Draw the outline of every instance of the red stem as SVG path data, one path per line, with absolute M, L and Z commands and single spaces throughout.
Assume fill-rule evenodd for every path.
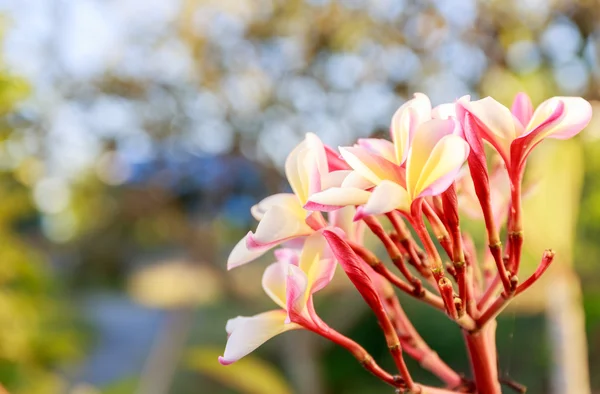
M 497 362 L 494 356 L 495 352 L 492 348 L 486 331 L 482 330 L 481 332 L 464 334 L 476 386 L 478 393 L 484 394 L 501 394 L 500 384 L 498 378 Z M 494 326 L 489 326 L 485 330 L 491 330 Z
M 514 290 L 511 290 L 507 296 L 505 293 L 500 294 L 493 304 L 486 309 L 483 313 L 476 321 L 477 327 L 483 327 L 488 322 L 495 318 L 508 304 L 511 299 L 518 294 L 519 294 L 526 290 L 537 281 L 551 264 L 555 256 L 555 252 L 551 250 L 547 250 L 543 253 L 542 259 L 535 272 L 520 285 L 516 287 L 516 280 L 511 285 Z
M 422 288 L 422 284 L 420 280 L 412 275 L 404 263 L 404 260 L 399 250 L 396 245 L 376 218 L 372 216 L 366 216 L 363 220 L 372 232 L 375 235 L 380 239 L 386 249 L 387 252 L 395 266 L 399 269 L 402 274 L 414 287 L 416 293 L 420 293 Z
M 415 293 L 415 288 L 401 279 L 390 271 L 372 252 L 360 245 L 352 241 L 346 240 L 348 244 L 356 254 L 364 260 L 368 264 L 379 274 L 385 278 L 395 286 L 404 292 L 440 310 L 444 310 L 444 305 L 442 299 L 438 296 L 432 293 L 425 288 L 421 288 L 419 293 Z
M 515 296 L 525 291 L 539 279 L 547 269 L 553 261 L 555 254 L 554 250 L 546 250 L 543 255 L 542 260 L 534 273 L 521 284 L 517 288 L 515 292 Z
M 404 348 L 407 353 L 418 362 L 423 368 L 428 370 L 440 378 L 448 387 L 458 387 L 462 382 L 461 376 L 453 370 L 440 358 L 438 354 L 429 347 L 417 331 L 402 308 L 396 295 L 395 294 L 385 300 L 390 311 L 392 321 L 394 324 Z
M 373 358 L 364 348 L 354 341 L 338 332 L 319 319 L 318 327 L 305 327 L 314 332 L 347 349 L 361 364 L 361 365 L 375 376 L 384 382 L 394 387 L 402 387 L 403 382 L 397 379 L 379 366 L 374 360 Z

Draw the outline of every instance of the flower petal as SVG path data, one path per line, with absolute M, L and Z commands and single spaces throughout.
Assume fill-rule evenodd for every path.
M 308 317 L 307 303 L 310 295 L 309 288 L 309 281 L 305 272 L 299 267 L 292 265 L 286 265 L 287 272 L 286 281 L 286 309 L 289 315 L 285 322 L 291 322 L 296 320 L 295 317 L 300 316 Z
M 464 111 L 470 113 L 475 121 L 474 127 L 481 137 L 491 143 L 503 158 L 508 165 L 509 157 L 510 145 L 513 140 L 521 134 L 523 129 L 520 123 L 505 106 L 490 97 L 485 98 L 477 101 L 457 100 L 457 112 L 461 121 L 464 117 Z
M 349 170 L 339 170 L 337 171 L 333 171 L 323 176 L 322 191 L 332 187 L 341 187 L 346 178 L 355 171 Z
M 456 103 L 446 103 L 437 106 L 432 109 L 432 118 L 437 119 L 447 119 L 452 117 L 456 118 Z
M 400 165 L 404 163 L 407 157 L 411 142 L 419 123 L 419 118 L 415 109 L 411 107 L 406 107 L 397 111 L 392 118 L 391 129 L 392 139 L 394 143 L 396 164 Z
M 282 308 L 286 310 L 286 287 L 288 268 L 289 263 L 278 261 L 268 266 L 265 270 L 262 279 L 262 287 L 266 294 L 278 305 Z
M 329 173 L 330 172 L 342 170 L 351 170 L 350 166 L 346 163 L 338 152 L 330 147 L 324 144 L 324 147 L 327 159 Z
M 437 195 L 445 191 L 452 183 L 458 174 L 461 167 L 467 159 L 469 152 L 469 146 L 463 138 L 455 135 L 447 135 L 438 142 L 432 152 L 424 167 L 417 185 L 414 190 L 415 194 L 413 198 L 428 196 Z
M 434 148 L 441 139 L 446 136 L 452 134 L 455 128 L 455 121 L 451 119 L 443 120 L 437 119 L 433 119 L 420 125 L 414 138 L 407 162 L 407 190 L 413 200 L 419 192 L 415 190 L 420 182 L 422 172 L 430 157 Z
M 396 157 L 396 162 L 399 166 L 404 163 L 407 157 L 411 142 L 418 125 L 430 119 L 431 119 L 431 103 L 429 99 L 425 94 L 419 93 L 415 93 L 412 99 L 403 104 L 395 113 L 392 118 L 390 129 L 391 135 L 394 142 Z
M 354 252 L 348 245 L 336 232 L 325 229 L 323 233 L 335 256 L 351 281 L 360 293 L 363 298 L 372 309 L 376 311 L 383 309 L 382 303 L 371 279 L 365 270 L 366 265 Z
M 250 233 L 247 235 L 238 242 L 231 252 L 228 258 L 227 265 L 228 270 L 238 267 L 254 260 L 261 256 L 276 245 L 268 245 L 261 247 L 257 247 L 250 249 L 247 247 L 248 241 L 248 237 L 253 233 Z
M 374 184 L 377 184 L 385 179 L 391 180 L 400 183 L 404 182 L 402 171 L 400 167 L 382 157 L 372 153 L 361 147 L 341 147 L 340 152 L 348 164 L 360 175 Z
M 376 185 L 365 178 L 355 171 L 351 171 L 347 176 L 342 183 L 341 187 L 357 188 L 363 190 L 370 189 Z
M 516 95 L 512 105 L 511 110 L 512 114 L 518 119 L 523 126 L 527 125 L 531 119 L 533 114 L 533 108 L 530 97 L 526 94 L 521 92 Z
M 290 238 L 311 234 L 313 230 L 305 223 L 305 215 L 299 217 L 297 212 L 296 212 L 281 206 L 277 205 L 271 207 L 264 215 L 262 219 L 259 223 L 255 233 L 248 238 L 250 250 L 255 246 L 263 246 L 275 243 L 280 243 Z
M 370 195 L 370 192 L 361 189 L 353 188 L 331 188 L 311 196 L 309 201 L 306 205 L 306 208 L 311 210 L 330 211 L 338 209 L 342 207 L 349 206 L 361 205 L 367 202 Z
M 223 365 L 229 365 L 247 355 L 271 338 L 283 332 L 301 328 L 298 324 L 291 323 L 287 324 L 285 322 L 287 315 L 284 310 L 273 310 L 250 317 L 237 317 L 228 321 L 226 329 L 229 335 L 224 354 L 218 361 Z
M 308 280 L 308 286 L 310 290 L 310 294 L 317 292 L 327 285 L 331 280 L 335 271 L 336 264 L 334 259 L 329 258 L 325 258 L 325 253 L 327 248 L 327 244 L 321 233 L 315 233 L 306 239 L 303 249 L 301 253 L 299 267 L 307 274 Z
M 375 154 L 382 157 L 391 162 L 397 164 L 396 159 L 394 144 L 387 140 L 376 138 L 363 138 L 357 140 L 357 145 L 367 150 L 371 153 Z
M 311 193 L 321 190 L 321 177 L 328 172 L 328 168 L 327 159 L 324 146 L 318 137 L 312 133 L 308 133 L 305 138 L 288 156 L 286 160 L 285 169 L 286 175 L 292 189 L 303 205 L 304 205 Z
M 572 137 L 586 127 L 590 120 L 592 115 L 592 109 L 589 102 L 580 97 L 554 97 L 541 103 L 534 113 L 529 123 L 523 136 L 525 136 L 532 132 L 542 124 L 551 116 L 559 104 L 559 102 L 562 102 L 564 109 L 561 117 L 544 128 L 536 138 L 540 140 L 544 138 L 567 139 Z
M 390 212 L 396 209 L 398 209 L 409 212 L 410 210 L 410 198 L 407 191 L 397 184 L 389 181 L 384 181 L 374 188 L 368 201 L 364 206 L 359 208 L 355 217 L 355 220 L 360 220 L 362 217 L 372 215 L 378 215 Z
M 280 248 L 275 250 L 274 253 L 276 260 L 281 263 L 286 263 L 295 265 L 299 265 L 299 255 L 300 251 L 296 249 L 292 248 L 284 247 L 286 248 Z
M 267 197 L 262 200 L 251 208 L 251 213 L 253 217 L 257 220 L 261 220 L 265 214 L 272 206 L 277 205 L 289 207 L 293 209 L 302 209 L 297 198 L 294 194 L 290 193 L 279 193 Z

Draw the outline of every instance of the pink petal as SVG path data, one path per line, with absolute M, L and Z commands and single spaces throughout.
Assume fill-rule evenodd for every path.
M 547 117 L 536 116 L 534 113 L 534 118 L 532 118 L 532 123 L 537 123 L 535 118 L 542 118 L 543 120 L 533 129 L 514 141 L 511 146 L 511 163 L 510 172 L 515 175 L 520 173 L 527 157 L 534 147 L 543 140 L 543 138 L 548 136 L 555 124 L 559 123 L 564 116 L 565 108 L 563 101 L 555 101 L 556 107 L 551 107 L 552 111 Z
M 533 132 L 534 130 L 542 135 L 540 139 L 543 138 L 568 139 L 579 133 L 582 129 L 586 127 L 591 119 L 592 113 L 592 109 L 589 102 L 580 97 L 554 97 L 543 102 L 536 110 L 523 136 L 527 135 Z M 555 113 L 561 102 L 564 109 L 561 117 L 552 122 L 548 123 L 547 119 Z M 541 128 L 542 123 L 546 126 Z
M 392 142 L 383 139 L 375 138 L 362 138 L 357 140 L 357 145 L 365 149 L 371 153 L 380 156 L 393 163 L 397 164 L 396 159 L 394 145 Z
M 299 264 L 299 250 L 291 248 L 282 248 L 274 250 L 274 254 L 277 261 L 290 264 L 297 265 Z
M 324 145 L 325 150 L 328 164 L 328 168 L 329 172 L 337 171 L 342 170 L 351 170 L 350 166 L 345 162 L 339 153 L 330 147 L 326 145 Z
M 363 267 L 363 263 L 355 253 L 341 237 L 333 231 L 328 230 L 324 230 L 323 234 L 337 259 L 351 281 L 360 293 L 363 298 L 372 309 L 383 310 L 383 306 L 373 283 Z
M 510 161 L 510 143 L 521 134 L 523 129 L 520 121 L 513 116 L 509 109 L 490 97 L 485 98 L 477 101 L 469 102 L 465 100 L 461 100 L 457 101 L 457 111 L 458 119 L 462 122 L 465 117 L 465 113 L 470 113 L 474 121 L 473 128 L 481 137 L 489 142 L 498 152 L 503 158 L 508 165 Z
M 512 114 L 518 119 L 523 126 L 527 125 L 531 119 L 533 114 L 533 106 L 530 97 L 526 94 L 521 92 L 516 95 L 512 105 L 511 110 Z
M 298 316 L 308 316 L 307 303 L 309 295 L 309 282 L 306 273 L 299 267 L 292 265 L 287 265 L 286 288 L 286 309 L 288 313 L 287 323 L 297 321 Z

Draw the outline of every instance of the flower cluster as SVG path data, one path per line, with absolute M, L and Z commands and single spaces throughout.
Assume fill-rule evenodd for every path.
M 555 253 L 547 249 L 534 275 L 520 283 L 518 276 L 523 238 L 521 202 L 523 177 L 528 155 L 545 138 L 566 139 L 580 132 L 591 119 L 591 105 L 580 97 L 553 97 L 534 109 L 528 95 L 518 94 L 510 110 L 490 97 L 472 102 L 468 96 L 433 108 L 427 96 L 418 92 L 393 115 L 390 128 L 391 139 L 360 138 L 354 146 L 339 148 L 339 153 L 323 144 L 315 134 L 309 134 L 288 156 L 284 170 L 293 192 L 269 196 L 251 209 L 259 224 L 255 231 L 247 234 L 235 247 L 228 260 L 228 270 L 246 264 L 274 248 L 276 261 L 265 269 L 262 284 L 265 291 L 279 308 L 251 317 L 238 317 L 227 322 L 228 343 L 220 362 L 225 365 L 235 362 L 275 335 L 292 329 L 307 329 L 348 349 L 370 372 L 399 391 L 415 393 L 500 392 L 495 357 L 494 320 L 511 299 L 531 286 L 552 262 Z M 360 345 L 330 327 L 318 316 L 313 305 L 313 296 L 331 281 L 338 263 L 377 317 L 397 370 L 397 375 L 383 371 Z M 445 364 L 424 342 L 403 311 L 393 287 L 443 312 L 463 329 L 472 363 L 473 381 L 464 378 Z M 460 229 L 460 213 L 484 219 L 489 246 L 480 265 L 471 237 Z M 404 362 L 405 352 L 444 381 L 445 389 L 428 387 L 414 382 Z M 363 231 L 370 230 L 381 242 L 400 275 L 396 274 L 363 244 Z M 500 232 L 506 218 L 506 244 L 501 243 Z M 388 232 L 380 221 L 381 217 L 388 220 L 393 230 Z M 446 265 L 433 238 L 447 257 Z M 434 238 L 427 229 L 428 221 Z

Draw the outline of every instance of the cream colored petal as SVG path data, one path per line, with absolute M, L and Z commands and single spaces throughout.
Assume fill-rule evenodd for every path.
M 301 328 L 299 325 L 292 323 L 286 324 L 287 313 L 283 310 L 274 310 L 249 317 L 239 317 L 229 320 L 226 328 L 229 335 L 223 357 L 219 357 L 219 362 L 224 365 L 230 364 L 238 360 L 247 355 L 271 338 L 283 332 Z
M 456 118 L 456 103 L 446 103 L 437 106 L 432 109 L 432 118 L 437 119 L 441 119 Z
M 282 308 L 286 310 L 286 286 L 288 267 L 289 264 L 285 262 L 277 262 L 268 266 L 265 270 L 262 279 L 262 286 L 266 294 L 278 305 Z
M 351 170 L 337 170 L 339 171 L 334 171 L 324 175 L 323 177 L 322 190 L 325 190 L 332 187 L 341 187 L 344 181 L 353 171 Z
M 290 238 L 309 234 L 313 231 L 305 222 L 305 213 L 301 216 L 296 212 L 281 206 L 274 206 L 265 213 L 256 230 L 253 236 L 253 240 L 259 244 L 268 244 L 274 242 L 278 242 Z
M 355 188 L 331 188 L 322 192 L 312 195 L 307 205 L 313 210 L 330 211 L 341 207 L 361 205 L 367 202 L 371 192 Z
M 438 119 L 433 119 L 419 125 L 414 138 L 412 144 L 407 161 L 407 172 L 406 189 L 413 200 L 418 193 L 415 192 L 425 166 L 435 147 L 440 140 L 444 137 L 452 134 L 455 128 L 455 121 L 451 119 L 442 120 Z
M 408 107 L 396 112 L 392 118 L 391 129 L 392 138 L 394 142 L 396 164 L 400 165 L 404 163 L 407 157 L 411 142 L 419 123 L 418 115 L 415 109 L 411 107 Z
M 363 177 L 374 184 L 377 184 L 385 179 L 396 181 L 400 183 L 403 181 L 400 167 L 382 157 L 372 153 L 361 147 L 341 147 L 340 152 L 350 167 Z
M 356 188 L 365 190 L 371 188 L 376 185 L 365 178 L 355 171 L 351 171 L 343 181 L 341 187 L 348 188 Z
M 267 197 L 262 200 L 251 208 L 251 214 L 255 219 L 260 221 L 264 215 L 271 207 L 276 205 L 289 207 L 292 209 L 302 209 L 298 199 L 294 194 L 290 193 L 279 193 Z
M 399 185 L 389 181 L 382 181 L 373 191 L 368 201 L 364 206 L 362 210 L 364 215 L 378 215 L 390 212 L 396 209 L 408 212 L 410 211 L 410 199 L 407 191 Z
M 276 245 L 266 245 L 266 246 L 249 249 L 247 246 L 247 241 L 248 235 L 238 242 L 231 252 L 228 258 L 227 263 L 227 269 L 229 270 L 238 267 L 254 260 L 261 256 Z
M 437 195 L 444 191 L 451 185 L 468 156 L 469 152 L 469 146 L 461 137 L 454 135 L 445 135 L 436 145 L 426 163 L 420 176 L 419 181 L 415 187 L 413 199 L 425 195 Z
M 393 163 L 396 163 L 395 149 L 393 143 L 387 140 L 376 138 L 362 138 L 357 141 L 357 143 L 360 147 L 364 148 L 370 152 L 382 157 L 387 160 Z

